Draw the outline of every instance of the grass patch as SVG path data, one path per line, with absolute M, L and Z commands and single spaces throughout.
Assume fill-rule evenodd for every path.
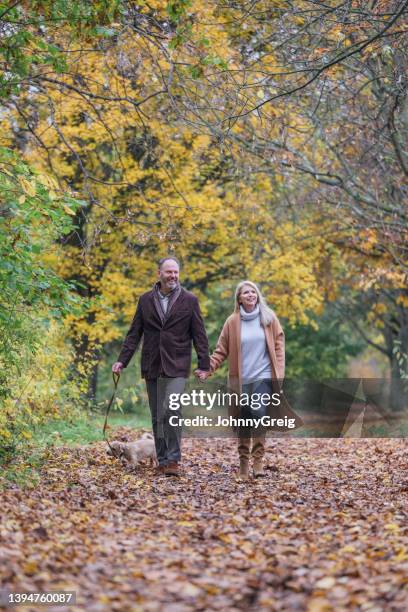
M 44 447 L 52 445 L 59 446 L 74 446 L 81 445 L 103 440 L 103 434 L 102 432 L 105 416 L 101 414 L 91 414 L 72 421 L 53 420 L 39 427 L 33 433 L 32 443 L 40 447 Z M 126 426 L 136 429 L 147 428 L 151 428 L 151 423 L 150 416 L 146 413 L 139 414 L 123 413 L 117 411 L 110 414 L 108 420 L 108 424 L 111 436 L 116 427 Z

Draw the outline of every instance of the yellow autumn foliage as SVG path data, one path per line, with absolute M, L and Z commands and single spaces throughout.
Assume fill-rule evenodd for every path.
M 287 236 L 296 232 L 294 224 L 281 226 L 268 210 L 268 203 L 276 201 L 274 181 L 264 175 L 218 180 L 216 173 L 225 161 L 209 136 L 163 120 L 166 112 L 172 112 L 166 103 L 154 97 L 142 110 L 149 119 L 148 127 L 128 103 L 95 102 L 94 110 L 78 95 L 62 88 L 51 91 L 42 104 L 41 94 L 36 101 L 40 109 L 44 145 L 54 151 L 53 167 L 58 178 L 64 177 L 75 189 L 91 193 L 93 204 L 86 209 L 87 219 L 80 242 L 57 247 L 46 258 L 64 278 L 77 278 L 88 287 L 89 305 L 88 316 L 77 319 L 71 317 L 66 320 L 70 335 L 78 338 L 85 334 L 91 346 L 97 346 L 120 337 L 122 333 L 114 324 L 122 312 L 128 321 L 131 316 L 138 296 L 155 282 L 157 257 L 174 251 L 183 261 L 183 275 L 192 283 L 207 283 L 207 277 L 219 277 L 219 269 L 225 265 L 238 280 L 240 274 L 271 285 L 273 300 L 280 315 L 288 317 L 291 323 L 308 321 L 308 312 L 321 310 L 323 296 L 314 272 L 320 253 L 318 243 L 306 252 L 303 244 L 293 240 L 288 248 Z M 76 61 L 76 71 L 89 77 L 95 95 L 102 95 L 103 87 L 120 98 L 129 98 L 128 83 L 114 68 L 125 45 L 128 58 L 136 44 L 126 39 L 107 54 L 88 53 Z M 132 76 L 145 96 L 150 93 L 144 77 L 152 68 L 153 57 L 147 53 L 140 60 L 138 72 Z M 27 158 L 45 174 L 48 160 L 33 144 L 27 150 Z M 56 129 L 46 129 L 50 97 Z M 75 178 L 84 167 L 87 174 Z
M 29 135 L 25 150 L 26 159 L 40 171 L 43 183 L 53 192 L 68 186 L 84 199 L 83 209 L 72 215 L 78 229 L 42 256 L 61 276 L 79 283 L 88 307 L 85 315 L 67 317 L 64 323 L 66 332 L 81 359 L 76 371 L 84 377 L 97 361 L 97 351 L 106 344 L 123 337 L 123 325 L 129 324 L 139 295 L 151 287 L 156 277 L 156 263 L 159 257 L 174 252 L 182 261 L 182 278 L 203 295 L 207 287 L 250 278 L 261 284 L 277 313 L 291 324 L 310 322 L 310 313 L 320 313 L 327 294 L 336 295 L 333 281 L 321 271 L 338 263 L 338 254 L 329 252 L 323 235 L 314 239 L 316 222 L 299 211 L 298 219 L 282 221 L 287 216 L 279 214 L 280 198 L 285 185 L 285 176 L 259 173 L 251 157 L 242 160 L 242 173 L 236 171 L 232 160 L 245 155 L 238 141 L 223 148 L 209 131 L 196 129 L 179 120 L 178 111 L 171 98 L 180 92 L 180 82 L 170 86 L 170 95 L 164 95 L 160 70 L 166 75 L 170 67 L 165 55 L 177 58 L 182 71 L 184 64 L 190 68 L 200 60 L 189 45 L 163 52 L 150 39 L 136 36 L 125 27 L 115 42 L 100 50 L 81 51 L 71 44 L 67 76 L 58 75 L 59 85 L 50 85 L 45 92 L 39 91 L 20 103 L 35 107 L 38 119 L 36 129 L 41 136 L 42 147 Z M 228 12 L 220 6 L 194 1 L 193 40 L 207 53 L 233 67 L 238 58 L 230 39 L 236 25 L 229 23 Z M 302 131 L 308 127 L 292 106 L 280 101 L 266 110 L 274 116 L 288 116 L 288 122 L 296 128 L 288 137 L 297 147 L 304 137 Z M 216 88 L 204 91 L 207 106 L 201 117 L 225 104 L 225 113 L 234 108 L 234 97 L 220 101 L 221 92 Z M 262 115 L 252 114 L 248 121 L 267 142 L 279 136 L 279 124 L 262 123 Z M 272 92 L 265 84 L 253 91 L 248 89 L 248 104 L 260 101 L 259 92 L 268 97 Z M 166 2 L 154 1 L 145 7 L 166 18 Z M 9 115 L 9 130 L 5 129 L 2 138 L 10 140 L 13 125 L 23 121 L 19 115 Z M 224 79 L 222 66 L 204 62 L 203 70 L 207 76 L 216 70 Z M 280 10 L 285 2 L 259 3 L 259 10 Z M 261 61 L 251 75 L 254 82 L 263 78 L 263 66 Z M 225 75 L 227 87 L 246 85 L 239 74 L 235 84 Z M 265 49 L 265 65 L 273 59 L 272 49 Z M 193 90 L 201 91 L 190 75 L 187 80 Z M 230 127 L 238 137 L 243 127 L 237 124 Z M 54 178 L 47 178 L 50 168 L 50 151 Z M 250 31 L 242 30 L 243 38 L 250 38 Z M 190 112 L 200 115 L 200 109 L 194 108 Z M 57 35 L 65 42 L 62 29 Z M 209 27 L 212 22 L 224 27 Z
M 13 448 L 20 443 L 22 439 L 28 440 L 32 437 L 34 428 L 51 419 L 75 418 L 80 412 L 80 396 L 85 390 L 86 380 L 70 380 L 68 373 L 74 359 L 72 348 L 66 338 L 63 326 L 55 322 L 50 322 L 49 329 L 44 328 L 41 338 L 41 343 L 35 356 L 28 351 L 24 357 L 21 375 L 14 380 L 10 396 L 2 401 L 2 409 L 0 413 L 0 447 L 4 449 Z

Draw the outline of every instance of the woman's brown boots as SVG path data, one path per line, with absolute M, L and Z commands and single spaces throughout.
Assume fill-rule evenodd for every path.
M 253 473 L 255 478 L 264 476 L 264 464 L 265 442 L 265 436 L 254 437 L 252 446 L 253 468 Z
M 249 460 L 241 457 L 240 460 L 240 471 L 239 475 L 242 480 L 248 480 L 249 476 Z
M 265 435 L 252 438 L 238 438 L 238 450 L 240 461 L 240 478 L 246 481 L 249 477 L 249 463 L 250 455 L 252 454 L 253 462 L 253 474 L 255 478 L 264 476 L 263 462 L 265 449 Z M 252 452 L 251 451 L 251 439 L 252 441 Z

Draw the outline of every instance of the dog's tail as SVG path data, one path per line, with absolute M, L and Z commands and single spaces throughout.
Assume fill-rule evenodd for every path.
M 153 434 L 149 432 L 146 432 L 142 434 L 141 439 L 148 439 L 153 440 L 154 438 L 153 439 Z

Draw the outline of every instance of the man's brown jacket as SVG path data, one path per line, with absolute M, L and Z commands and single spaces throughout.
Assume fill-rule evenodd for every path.
M 197 297 L 181 287 L 177 299 L 169 305 L 166 315 L 158 311 L 159 306 L 156 299 L 154 289 L 142 295 L 139 300 L 133 320 L 122 347 L 118 360 L 126 367 L 130 361 L 143 336 L 143 342 L 141 360 L 141 369 L 142 377 L 148 379 L 156 378 L 162 375 L 169 377 L 188 377 L 190 373 L 193 342 L 198 359 L 198 369 L 209 370 L 210 366 L 208 341 Z

